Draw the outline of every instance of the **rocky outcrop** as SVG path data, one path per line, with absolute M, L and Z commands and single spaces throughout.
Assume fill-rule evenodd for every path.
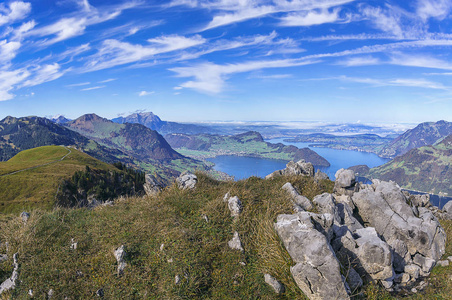
M 150 174 L 146 174 L 145 177 L 145 183 L 143 186 L 145 192 L 148 196 L 152 196 L 157 194 L 162 190 L 162 186 L 159 184 L 157 182 L 154 177 Z
M 294 206 L 294 211 L 296 212 L 308 210 L 312 210 L 313 206 L 310 200 L 307 198 L 299 194 L 295 188 L 293 187 L 291 183 L 288 182 L 282 186 L 282 189 L 286 191 L 290 194 L 292 202 L 293 202 Z
M 334 252 L 325 235 L 317 229 L 313 217 L 315 214 L 307 212 L 302 212 L 292 215 L 278 215 L 275 228 L 285 247 L 295 263 L 295 266 L 291 267 L 291 272 L 294 279 L 305 295 L 312 299 L 349 299 L 342 276 L 341 276 L 339 263 Z
M 14 268 L 11 277 L 5 280 L 0 286 L 0 295 L 4 292 L 15 288 L 16 287 L 16 283 L 19 275 L 18 270 L 19 272 L 19 266 L 17 258 L 18 254 L 19 253 L 15 253 L 13 256 L 13 262 Z
M 274 227 L 295 264 L 290 270 L 297 284 L 310 299 L 345 299 L 349 296 L 345 291 L 351 292 L 363 284 L 363 279 L 377 281 L 387 289 L 398 289 L 408 285 L 412 288 L 421 289 L 425 287 L 420 278 L 427 275 L 445 252 L 445 232 L 432 212 L 433 208 L 426 197 L 409 195 L 393 182 L 382 182 L 377 180 L 371 185 L 365 185 L 355 182 L 354 172 L 340 169 L 336 175 L 335 194 L 324 193 L 315 197 L 312 201 L 317 209 L 318 214 L 303 211 L 290 215 L 279 215 Z M 346 271 L 346 283 L 339 270 L 339 266 Z
M 118 267 L 117 266 L 117 271 L 118 275 L 121 275 L 123 272 L 126 266 L 126 263 L 124 259 L 126 253 L 124 249 L 124 245 L 122 245 L 114 251 L 114 255 L 117 261 Z
M 443 214 L 445 219 L 447 219 L 452 220 L 452 201 L 450 201 L 446 203 L 443 207 Z
M 313 177 L 314 175 L 314 167 L 311 163 L 307 162 L 304 160 L 300 160 L 296 162 L 291 161 L 287 164 L 285 169 L 281 170 L 278 170 L 266 176 L 265 179 L 269 179 L 280 176 L 287 175 L 285 176 L 300 175 Z
M 317 182 L 321 181 L 322 180 L 328 180 L 329 178 L 327 174 L 319 170 L 317 170 L 314 176 L 314 180 Z
M 227 199 L 228 205 L 228 207 L 231 213 L 231 217 L 237 217 L 241 214 L 243 207 L 241 202 L 237 196 L 235 196 Z
M 184 172 L 177 178 L 176 179 L 177 184 L 180 189 L 194 189 L 196 185 L 198 180 L 196 175 L 193 174 L 188 172 Z

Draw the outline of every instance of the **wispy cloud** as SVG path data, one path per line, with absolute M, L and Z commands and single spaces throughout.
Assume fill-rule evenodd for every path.
M 290 26 L 307 26 L 318 25 L 327 23 L 342 22 L 347 22 L 347 19 L 341 19 L 339 15 L 339 9 L 334 9 L 333 11 L 323 10 L 302 12 L 289 14 L 281 18 L 279 25 L 287 27 Z
M 417 15 L 425 21 L 429 18 L 435 18 L 439 20 L 443 20 L 445 18 L 450 14 L 452 7 L 452 1 L 448 0 L 416 0 L 416 9 Z
M 151 95 L 155 93 L 154 91 L 141 91 L 141 93 L 140 91 L 138 95 L 141 96 L 139 97 Z
M 441 83 L 434 82 L 427 80 L 419 78 L 402 78 L 386 79 L 364 78 L 357 77 L 340 76 L 338 77 L 328 79 L 337 79 L 343 81 L 353 82 L 367 84 L 372 85 L 377 87 L 386 86 L 412 87 L 431 89 L 444 90 L 450 90 L 450 87 L 446 87 Z
M 93 87 L 92 87 L 81 89 L 81 91 L 87 91 L 99 89 L 107 87 L 105 86 L 95 86 Z
M 340 61 L 336 64 L 350 67 L 359 66 L 363 66 L 376 65 L 381 64 L 381 62 L 379 58 L 368 56 L 362 56 L 360 57 L 353 57 L 343 60 Z
M 104 80 L 97 82 L 100 83 L 106 83 L 111 82 L 117 80 L 117 78 L 112 78 Z
M 235 64 L 219 65 L 212 63 L 206 63 L 200 64 L 190 67 L 181 67 L 169 69 L 177 74 L 177 77 L 183 77 L 194 78 L 195 80 L 185 82 L 180 85 L 180 87 L 194 89 L 203 93 L 216 94 L 224 90 L 225 82 L 230 75 L 240 73 L 271 68 L 278 68 L 298 66 L 316 63 L 318 61 L 310 60 L 295 60 L 288 59 L 284 60 L 252 61 Z
M 92 83 L 88 82 L 81 82 L 83 83 L 78 83 L 67 85 L 65 86 L 70 87 L 76 87 L 89 85 Z
M 6 3 L 0 4 L 0 26 L 6 24 L 13 23 L 20 20 L 24 19 L 31 11 L 31 4 L 29 3 L 24 2 L 20 1 L 13 1 L 15 2 L 10 2 L 8 5 L 4 4 Z

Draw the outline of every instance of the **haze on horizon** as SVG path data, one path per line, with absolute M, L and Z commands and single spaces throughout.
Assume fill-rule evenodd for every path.
M 111 1 L 61 0 L 50 3 L 39 1 L 6 1 L 0 5 L 0 118 L 10 115 L 18 117 L 32 115 L 45 116 L 61 114 L 73 119 L 90 111 L 107 118 L 140 110 L 152 111 L 164 120 L 181 121 L 239 120 L 246 121 L 318 121 L 356 123 L 417 123 L 426 121 L 449 120 L 452 114 L 451 59 L 452 36 L 451 27 L 452 0 L 379 1 L 329 0 L 266 0 L 260 1 L 236 0 Z

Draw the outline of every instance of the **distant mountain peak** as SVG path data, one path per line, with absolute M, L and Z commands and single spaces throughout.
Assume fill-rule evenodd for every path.
M 97 122 L 102 121 L 111 122 L 111 121 L 105 118 L 103 118 L 94 113 L 90 113 L 92 114 L 86 114 L 76 119 L 75 121 L 92 122 Z

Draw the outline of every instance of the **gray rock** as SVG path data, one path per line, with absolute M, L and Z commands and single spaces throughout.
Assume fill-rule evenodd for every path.
M 452 256 L 448 256 L 447 258 L 451 263 L 452 261 Z
M 362 286 L 363 286 L 363 281 L 359 274 L 351 267 L 350 267 L 347 273 L 346 280 L 346 281 L 348 284 L 352 294 L 359 288 Z
M 418 265 L 412 264 L 408 265 L 406 265 L 404 269 L 405 274 L 409 274 L 411 279 L 416 280 L 419 278 L 421 269 Z
M 264 276 L 265 282 L 271 286 L 275 292 L 275 293 L 280 294 L 284 293 L 285 289 L 284 285 L 277 280 L 272 276 L 269 274 L 265 274 Z
M 126 263 L 124 259 L 126 253 L 124 249 L 124 245 L 122 245 L 114 251 L 114 255 L 116 259 L 118 264 L 117 271 L 118 275 L 121 275 L 123 272 L 126 266 Z
M 452 201 L 447 202 L 445 205 L 444 204 L 442 211 L 443 209 L 444 214 L 443 214 L 446 219 L 451 220 L 452 220 Z
M 20 214 L 20 218 L 21 216 L 23 222 L 26 223 L 27 223 L 28 219 L 30 218 L 30 214 L 27 212 L 24 211 Z
M 351 195 L 355 192 L 357 187 L 356 184 L 355 178 L 355 174 L 352 170 L 346 169 L 340 169 L 336 172 L 335 177 L 336 177 L 334 189 L 333 190 L 336 194 L 341 195 L 345 194 L 347 195 Z
M 449 266 L 449 260 L 441 260 L 437 262 L 437 265 L 444 267 Z
M 410 263 L 410 256 L 418 255 L 416 264 L 420 265 L 425 272 L 429 272 L 432 259 L 433 263 L 445 253 L 445 232 L 430 210 L 424 207 L 418 207 L 419 216 L 415 215 L 405 196 L 401 191 L 400 187 L 392 182 L 381 182 L 374 183 L 372 187 L 367 187 L 353 194 L 352 199 L 359 212 L 361 219 L 366 222 L 371 226 L 375 228 L 376 232 L 393 248 L 396 263 L 396 267 L 399 271 L 403 266 L 403 259 L 406 263 Z M 405 254 L 405 245 L 408 252 Z
M 310 200 L 307 198 L 299 194 L 295 188 L 294 188 L 290 182 L 288 182 L 282 186 L 283 187 L 281 188 L 289 193 L 294 204 L 294 209 L 299 211 L 298 207 L 299 207 L 303 210 L 311 210 L 314 208 Z
M 303 160 L 299 160 L 301 161 L 295 162 L 291 161 L 287 164 L 285 169 L 276 171 L 266 176 L 265 179 L 270 179 L 276 177 L 285 175 L 289 176 L 296 175 L 308 176 L 313 177 L 314 175 L 314 167 L 312 163 L 308 163 Z
M 3 292 L 14 289 L 16 287 L 16 283 L 19 275 L 19 266 L 17 256 L 18 258 L 18 253 L 15 253 L 13 256 L 13 267 L 14 265 L 13 271 L 11 277 L 5 280 L 0 286 L 0 296 Z
M 408 193 L 408 199 L 411 203 L 413 206 L 420 207 L 427 207 L 431 206 L 430 199 L 430 195 L 428 194 L 412 195 Z
M 188 172 L 183 172 L 176 180 L 177 184 L 180 189 L 194 189 L 196 185 L 198 180 L 196 175 L 193 174 Z
M 7 254 L 0 254 L 0 262 L 6 261 L 8 258 Z
M 321 181 L 322 180 L 328 180 L 329 178 L 327 174 L 319 170 L 317 170 L 314 176 L 314 180 L 317 182 Z
M 295 263 L 295 266 L 291 267 L 291 273 L 297 284 L 307 297 L 311 299 L 349 299 L 340 271 L 338 260 L 325 235 L 316 229 L 311 217 L 313 213 L 303 212 L 290 215 L 279 215 L 275 224 L 275 228 L 285 247 Z
M 179 275 L 175 275 L 175 284 L 178 285 L 181 281 L 180 276 Z
M 241 202 L 237 196 L 233 196 L 235 197 L 230 197 L 228 200 L 228 207 L 231 213 L 232 218 L 233 217 L 237 217 L 241 214 L 243 207 Z
M 153 196 L 157 194 L 162 190 L 162 186 L 159 184 L 157 182 L 155 178 L 155 177 L 150 174 L 146 174 L 145 177 L 145 183 L 143 186 L 145 191 L 148 196 Z
M 51 299 L 54 295 L 54 290 L 52 289 L 50 289 L 47 294 L 47 299 Z
M 71 244 L 70 249 L 72 250 L 76 250 L 77 248 L 78 243 L 74 241 L 76 240 L 73 238 L 71 238 Z
M 237 231 L 235 231 L 232 239 L 228 242 L 228 246 L 232 249 L 235 249 L 243 252 L 244 250 L 242 246 L 241 241 L 239 235 Z
M 99 289 L 96 291 L 96 295 L 99 297 L 103 297 L 104 295 L 104 290 L 103 289 Z

